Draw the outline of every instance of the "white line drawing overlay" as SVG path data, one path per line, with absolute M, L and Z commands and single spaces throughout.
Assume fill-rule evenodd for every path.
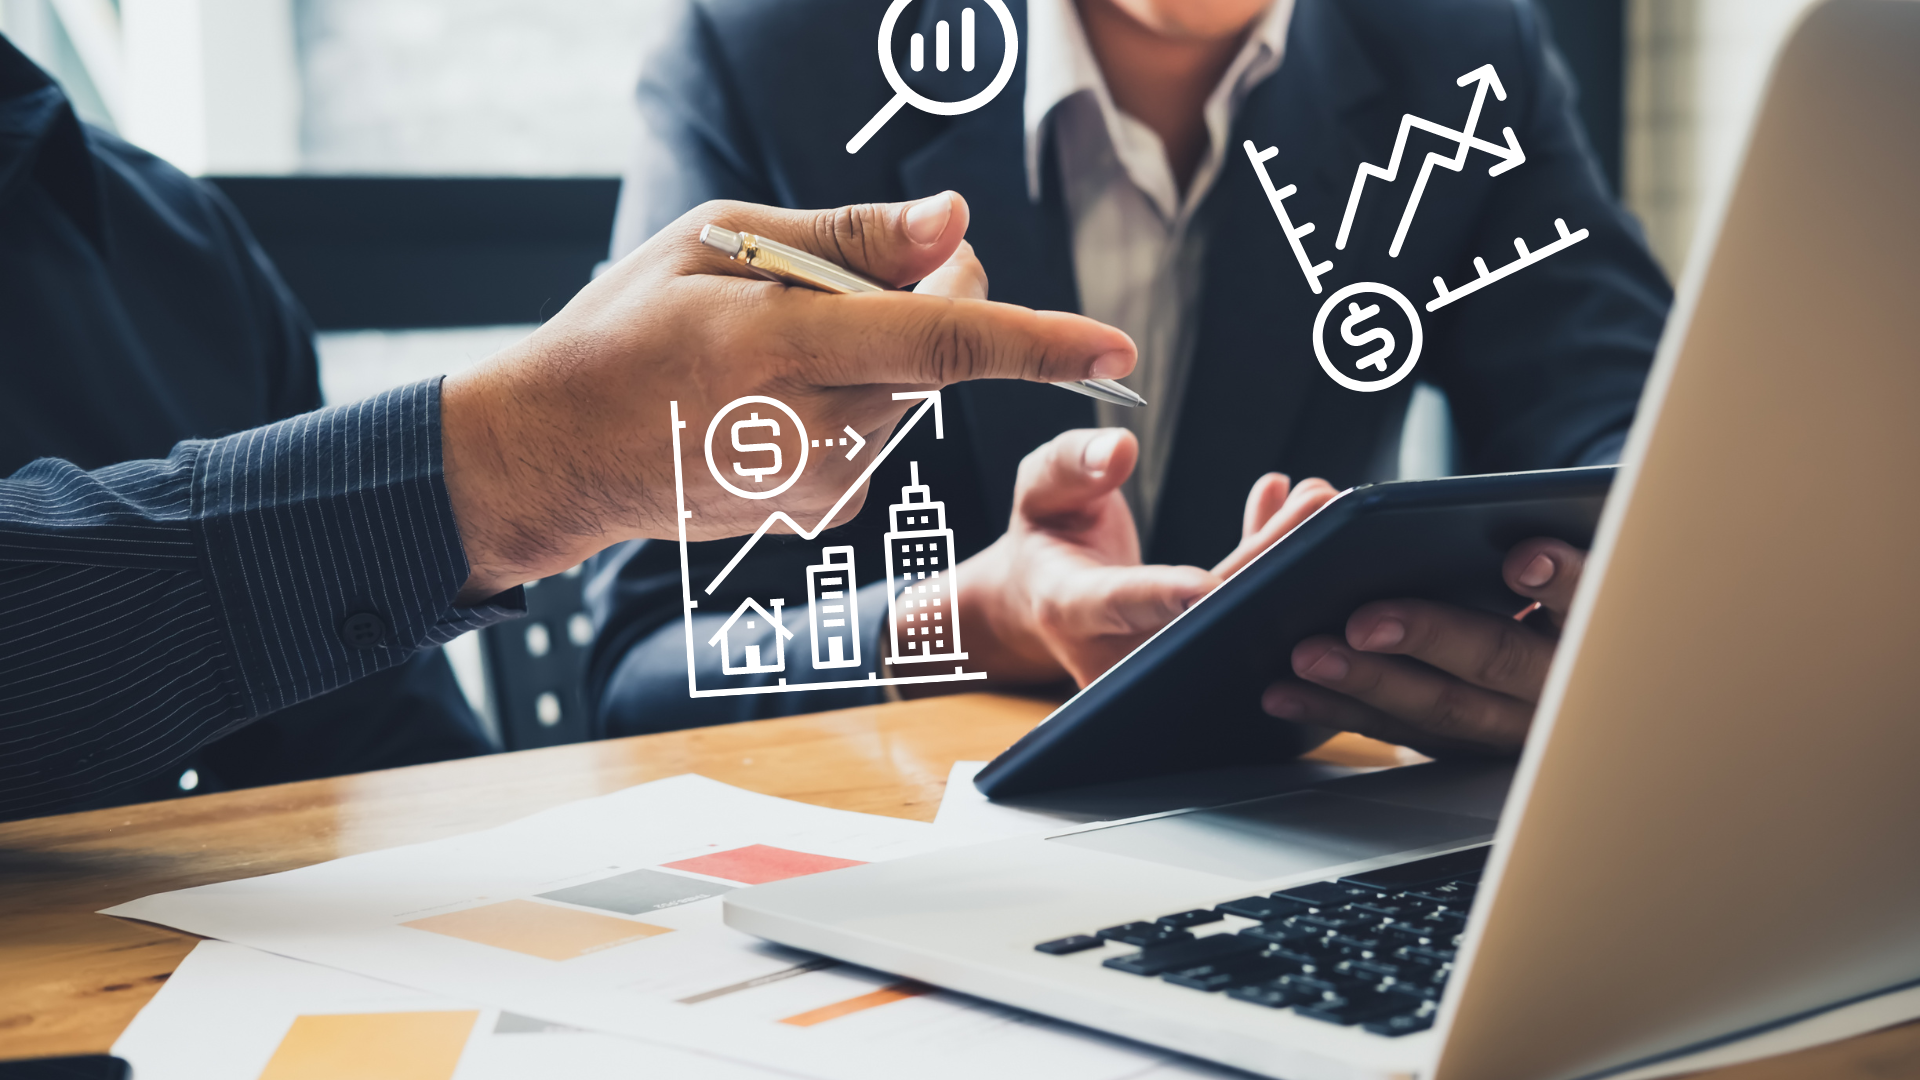
M 804 426 L 795 412 L 783 403 L 769 397 L 750 395 L 735 400 L 717 412 L 707 430 L 705 442 L 706 460 L 711 474 L 726 490 L 739 497 L 752 500 L 762 500 L 782 494 L 796 482 L 805 469 L 809 448 Z M 731 481 L 743 477 L 755 485 L 763 485 L 767 476 L 782 472 L 782 453 L 777 443 L 742 443 L 743 434 L 778 437 L 781 433 L 780 423 L 770 416 L 763 419 L 757 411 L 750 412 L 748 417 L 739 419 L 729 427 L 731 444 L 737 452 L 752 454 L 771 453 L 771 463 L 748 467 L 737 461 L 732 463 L 733 478 L 716 464 L 714 453 L 714 440 L 723 420 L 741 406 L 764 405 L 785 415 L 797 433 L 801 449 L 791 475 L 773 488 L 759 486 L 746 490 Z
M 780 614 L 785 599 L 771 599 L 771 613 L 751 597 L 742 601 L 730 617 L 708 641 L 709 646 L 720 646 L 723 657 L 723 671 L 728 675 L 782 672 L 785 668 L 785 642 L 795 636 L 784 627 Z M 775 630 L 775 659 L 771 662 L 764 662 L 760 656 L 761 646 L 744 642 L 739 653 L 741 660 L 736 664 L 731 635 L 737 624 L 750 612 L 755 613 Z M 750 632 L 758 629 L 756 619 L 749 618 L 742 629 Z
M 806 567 L 813 668 L 820 669 L 859 667 L 861 663 L 857 584 L 854 562 L 854 548 L 850 546 L 830 546 L 822 550 L 822 562 Z
M 932 500 L 929 486 L 920 482 L 918 462 L 910 462 L 910 484 L 902 489 L 900 502 L 890 506 L 890 528 L 885 537 L 892 648 L 888 661 L 892 665 L 960 660 L 968 656 L 961 648 L 958 620 L 953 534 L 946 524 L 943 502 Z
M 857 153 L 906 103 L 933 115 L 952 116 L 969 113 L 989 103 L 1007 86 L 1018 64 L 1018 32 L 1015 19 L 1004 0 L 983 0 L 996 16 L 1004 36 L 1003 63 L 987 87 L 957 103 L 932 99 L 910 88 L 899 73 L 892 48 L 893 31 L 901 13 L 913 0 L 893 0 L 883 17 L 878 36 L 878 55 L 882 73 L 896 94 L 844 146 L 849 155 Z M 974 13 L 970 6 L 962 11 L 961 62 L 964 71 L 974 70 Z M 942 72 L 949 68 L 949 25 L 944 19 L 936 25 L 935 67 Z M 922 34 L 913 34 L 910 40 L 910 67 L 916 72 L 924 69 L 925 40 Z
M 1313 265 L 1301 241 L 1317 227 L 1310 221 L 1296 228 L 1282 203 L 1297 192 L 1295 184 L 1276 190 L 1264 163 L 1278 154 L 1278 147 L 1271 147 L 1264 151 L 1258 151 L 1250 139 L 1242 144 L 1255 169 L 1299 265 L 1313 293 L 1317 295 L 1323 290 L 1319 279 L 1334 266 L 1330 260 Z
M 889 534 L 888 553 L 891 561 L 896 543 L 924 545 L 914 554 L 899 550 L 900 566 L 889 565 L 890 582 L 898 571 L 900 587 L 909 580 L 905 559 L 939 560 L 941 591 L 913 592 L 912 635 L 899 633 L 909 618 L 899 588 L 890 588 L 890 615 L 895 616 L 894 638 L 921 642 L 919 600 L 937 600 L 941 618 L 925 620 L 952 631 L 932 636 L 933 647 L 902 651 L 896 643 L 890 663 L 956 662 L 967 658 L 960 650 L 957 617 L 951 600 L 953 547 L 951 531 L 945 529 L 943 504 L 933 503 L 914 462 L 911 479 L 893 518 L 894 533 L 901 532 L 901 516 L 927 517 L 929 521 L 909 523 L 909 529 L 925 526 L 942 537 L 910 540 Z M 677 400 L 668 406 L 672 431 L 689 697 L 699 698 L 987 679 L 987 672 L 968 671 L 958 662 L 949 672 L 881 677 L 880 670 L 867 670 L 865 677 L 831 681 L 789 683 L 784 675 L 773 685 L 700 687 L 693 621 L 699 602 L 694 597 L 688 549 L 688 521 L 693 517 L 686 504 L 682 433 L 689 423 L 680 416 Z M 813 666 L 818 669 L 853 668 L 876 661 L 861 654 L 854 552 L 850 546 L 832 546 L 821 550 L 821 562 L 806 569 Z M 770 599 L 763 605 L 750 597 L 739 604 L 725 624 L 706 641 L 707 648 L 723 648 L 722 670 L 726 675 L 777 674 L 785 671 L 785 642 L 794 636 L 779 617 L 785 599 Z M 857 478 L 811 529 L 780 511 L 771 512 L 703 592 L 710 596 L 776 523 L 783 522 L 806 541 L 816 538 L 925 415 L 932 413 L 935 439 L 945 438 L 940 391 L 895 392 L 894 400 L 921 399 Z M 773 659 L 764 658 L 759 642 L 744 640 L 762 634 L 755 622 L 764 619 L 773 630 Z M 844 592 L 845 612 L 829 611 L 835 590 Z M 856 444 L 847 456 L 851 459 L 867 441 L 847 430 Z M 740 453 L 765 453 L 751 442 L 740 446 Z M 767 399 L 752 401 L 785 411 L 785 405 Z M 924 562 L 913 566 L 915 576 L 933 569 Z M 910 577 L 914 588 L 933 578 Z M 717 477 L 721 474 L 709 455 L 708 467 Z M 802 430 L 801 453 L 810 445 Z M 829 625 L 844 617 L 844 626 Z
M 1406 296 L 1393 287 L 1376 282 L 1358 282 L 1340 288 L 1321 305 L 1312 329 L 1313 349 L 1324 372 L 1342 386 L 1360 392 L 1377 392 L 1397 385 L 1411 373 L 1420 356 L 1424 335 L 1419 313 Z M 1399 174 L 1411 130 L 1419 129 L 1454 141 L 1457 149 L 1452 157 L 1430 152 L 1424 159 L 1388 250 L 1389 257 L 1398 258 L 1435 167 L 1461 172 L 1471 151 L 1480 150 L 1498 159 L 1487 174 L 1498 177 L 1527 161 L 1512 127 L 1502 127 L 1505 147 L 1476 136 L 1488 92 L 1502 102 L 1507 96 L 1494 67 L 1488 63 L 1461 76 L 1456 82 L 1459 87 L 1476 86 L 1464 127 L 1458 131 L 1410 114 L 1403 114 L 1389 162 L 1384 168 L 1365 161 L 1358 166 L 1335 245 L 1337 250 L 1346 250 L 1368 178 L 1378 178 L 1392 184 Z M 1329 355 L 1324 337 L 1329 319 L 1343 299 L 1348 304 L 1339 326 L 1342 339 L 1354 349 L 1372 344 L 1376 347 L 1353 363 L 1354 369 L 1386 373 L 1398 342 L 1393 332 L 1382 325 L 1355 332 L 1381 313 L 1382 307 L 1351 298 L 1368 294 L 1387 296 L 1408 317 L 1408 350 L 1392 373 L 1381 379 L 1363 380 L 1340 370 Z M 1536 251 L 1529 248 L 1523 238 L 1514 238 L 1516 259 L 1493 271 L 1482 257 L 1473 258 L 1477 278 L 1450 291 L 1441 275 L 1431 278 L 1437 295 L 1424 306 L 1431 313 L 1586 239 L 1589 230 L 1570 231 L 1563 218 L 1554 219 L 1559 239 Z M 1242 144 L 1311 290 L 1316 296 L 1322 292 L 1321 278 L 1335 267 L 1331 259 L 1314 264 L 1301 241 L 1316 229 L 1312 221 L 1295 226 L 1283 202 L 1298 192 L 1294 184 L 1276 188 L 1265 163 L 1279 154 L 1278 146 L 1259 151 L 1251 139 Z
M 1473 261 L 1478 275 L 1477 279 L 1449 292 L 1442 277 L 1437 275 L 1432 279 L 1438 295 L 1425 305 L 1427 312 L 1435 311 L 1548 257 L 1587 238 L 1590 232 L 1584 228 L 1571 233 L 1563 219 L 1555 218 L 1555 226 L 1560 239 L 1536 251 L 1530 251 L 1522 238 L 1515 237 L 1514 244 L 1518 257 L 1495 271 L 1490 271 L 1484 259 L 1476 256 Z
M 1358 282 L 1343 287 L 1330 296 L 1320 309 L 1312 331 L 1315 353 L 1325 373 L 1342 386 L 1360 392 L 1378 392 L 1398 384 L 1410 375 L 1420 356 L 1423 346 L 1423 331 L 1420 318 L 1412 302 L 1392 286 L 1371 282 Z M 1330 313 L 1343 301 L 1348 301 L 1348 312 L 1340 327 L 1341 336 L 1349 345 L 1357 347 L 1374 340 L 1381 346 L 1355 363 L 1356 368 L 1371 368 L 1385 373 L 1396 343 L 1392 333 L 1384 327 L 1376 327 L 1363 334 L 1355 335 L 1352 328 L 1379 315 L 1381 308 L 1376 304 L 1363 304 L 1350 298 L 1366 294 L 1377 294 L 1392 300 L 1407 317 L 1411 329 L 1408 349 L 1398 368 L 1386 378 L 1374 380 L 1355 379 L 1340 371 L 1329 356 L 1324 343 L 1325 328 Z
M 1512 127 L 1504 127 L 1505 148 L 1474 136 L 1488 89 L 1502 102 L 1507 96 L 1492 65 L 1485 65 L 1457 79 L 1459 87 L 1478 82 L 1464 129 L 1458 131 L 1407 113 L 1403 115 L 1392 154 L 1386 168 L 1363 162 L 1358 168 L 1335 246 L 1337 250 L 1345 250 L 1367 178 L 1375 176 L 1392 184 L 1398 175 L 1410 131 L 1417 128 L 1457 142 L 1457 150 L 1452 159 L 1432 152 L 1425 158 L 1389 249 L 1390 257 L 1398 257 L 1434 167 L 1438 166 L 1457 172 L 1462 170 L 1470 150 L 1479 149 L 1500 159 L 1487 173 L 1495 177 L 1526 162 Z

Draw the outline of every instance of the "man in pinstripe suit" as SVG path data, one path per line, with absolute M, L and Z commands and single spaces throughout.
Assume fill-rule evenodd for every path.
M 0 149 L 0 278 L 0 331 L 10 363 L 0 366 L 0 476 L 42 457 L 58 457 L 84 468 L 161 455 L 182 439 L 225 435 L 317 409 L 321 400 L 311 329 L 305 315 L 220 193 L 109 133 L 75 122 L 53 82 L 0 38 L 0 124 L 12 138 Z M 178 794 L 184 786 L 202 791 L 311 778 L 485 753 L 490 748 L 441 651 L 434 648 L 368 678 L 288 709 L 199 749 L 175 769 L 101 797 L 139 802 Z
M 181 440 L 163 460 L 129 460 L 88 471 L 71 461 L 43 457 L 0 482 L 0 819 L 90 806 L 180 762 L 197 747 L 265 716 L 405 664 L 421 650 L 524 610 L 518 584 L 563 570 L 616 541 L 676 534 L 670 433 L 652 419 L 669 396 L 698 412 L 744 394 L 776 392 L 815 424 L 884 438 L 906 407 L 891 392 L 973 378 L 1073 379 L 1126 374 L 1135 356 L 1126 335 L 1080 317 L 899 292 L 838 298 L 745 278 L 694 238 L 707 220 L 810 247 L 878 279 L 962 297 L 984 294 L 983 274 L 964 243 L 966 203 L 947 192 L 918 202 L 807 213 L 725 204 L 704 205 L 601 276 L 538 332 L 474 371 L 216 438 Z M 63 97 L 0 38 L 0 203 L 22 176 L 72 195 L 49 150 L 48 131 L 78 131 Z M 791 492 L 796 513 L 822 513 L 856 476 L 851 463 L 814 467 Z M 8 292 L 42 285 L 63 267 L 52 255 L 27 262 L 0 259 Z M 76 353 L 22 357 L 11 334 L 0 339 L 9 367 L 82 363 Z M 715 508 L 698 516 L 705 540 L 754 527 Z M 693 486 L 687 497 L 704 512 L 717 491 Z M 17 241 L 0 220 L 0 245 Z

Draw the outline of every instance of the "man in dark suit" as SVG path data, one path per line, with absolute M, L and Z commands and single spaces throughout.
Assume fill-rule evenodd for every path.
M 105 131 L 78 123 L 58 86 L 0 36 L 0 282 L 0 335 L 6 360 L 0 373 L 0 477 L 11 474 L 39 458 L 61 458 L 85 469 L 164 455 L 181 440 L 222 436 L 318 409 L 321 399 L 312 329 L 305 314 L 229 203 L 214 189 Z M 282 710 L 257 724 L 201 747 L 174 769 L 101 796 L 104 801 L 127 802 L 400 766 L 485 753 L 492 749 L 439 649 L 427 649 L 356 684 Z
M 876 492 L 897 491 L 908 455 L 919 461 L 958 538 L 966 649 L 1003 685 L 1089 678 L 1219 580 L 1247 551 L 1311 510 L 1331 489 L 1273 474 L 1324 477 L 1337 487 L 1388 477 L 1413 381 L 1362 394 L 1329 380 L 1311 353 L 1310 329 L 1328 293 L 1351 282 L 1384 282 L 1425 301 L 1433 276 L 1469 281 L 1476 257 L 1504 264 L 1518 236 L 1540 249 L 1562 218 L 1587 238 L 1477 295 L 1427 315 L 1418 377 L 1446 391 L 1467 473 L 1610 462 L 1620 449 L 1671 298 L 1633 223 L 1608 193 L 1573 113 L 1573 90 L 1534 10 L 1523 0 L 1012 0 L 1022 35 L 1018 70 L 1005 90 L 977 111 L 947 118 L 904 108 L 855 154 L 844 145 L 892 95 L 872 50 L 885 0 L 691 0 L 678 29 L 648 61 L 639 95 L 644 135 L 622 198 L 615 254 L 705 197 L 739 198 L 803 207 L 959 191 L 972 215 L 967 235 L 991 276 L 993 299 L 1087 314 L 1129 330 L 1141 348 L 1133 384 L 1152 404 L 1129 414 L 1046 388 L 984 381 L 948 393 L 946 424 L 960 439 L 911 441 L 875 477 Z M 695 725 L 878 700 L 866 689 L 688 700 L 677 551 L 655 540 L 604 557 L 591 592 L 603 618 L 590 678 L 608 734 Z M 1479 138 L 1512 128 L 1525 163 L 1489 176 L 1500 159 L 1475 149 L 1463 170 L 1435 170 L 1403 248 L 1390 255 L 1414 173 L 1429 151 L 1452 157 L 1458 143 L 1416 131 L 1397 181 L 1371 180 L 1344 247 L 1334 246 L 1358 165 L 1388 163 L 1404 115 L 1460 127 L 1479 90 L 1461 76 L 1491 65 L 1501 89 L 1484 97 Z M 1334 261 L 1316 291 L 1302 275 L 1242 142 L 1279 151 L 1265 163 L 1295 223 L 1314 222 L 1309 262 Z M 900 70 L 910 86 L 936 100 L 960 100 L 991 76 L 999 60 L 981 15 L 981 63 Z M 729 584 L 768 596 L 802 576 L 818 545 L 765 543 Z M 968 0 L 924 0 L 895 35 L 959 25 Z M 876 498 L 857 519 L 818 544 L 874 544 L 891 499 Z M 692 549 L 693 573 L 710 577 L 738 545 Z M 1279 694 L 1269 707 L 1297 717 L 1357 726 Z M 1555 552 L 1556 589 L 1577 576 L 1576 552 Z

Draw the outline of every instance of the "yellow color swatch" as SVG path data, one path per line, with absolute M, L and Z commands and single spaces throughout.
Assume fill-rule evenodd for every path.
M 405 926 L 551 960 L 566 960 L 600 950 L 671 932 L 669 928 L 537 902 L 516 899 L 407 922 Z
M 809 1027 L 848 1015 L 897 1001 L 929 993 L 933 988 L 916 982 L 906 981 L 886 986 L 872 992 L 782 1019 L 779 1023 L 799 1027 Z
M 321 1015 L 298 1015 L 258 1080 L 418 1080 L 448 1080 L 452 1077 L 479 1012 L 464 1011 Z

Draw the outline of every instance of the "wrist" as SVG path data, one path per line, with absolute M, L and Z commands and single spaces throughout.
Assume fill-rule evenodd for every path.
M 470 573 L 456 600 L 466 607 L 520 584 L 556 573 L 577 564 L 603 545 L 589 546 L 556 526 L 563 519 L 552 511 L 553 484 L 537 482 L 544 473 L 532 454 L 533 444 L 515 429 L 516 410 L 499 410 L 497 402 L 514 398 L 500 394 L 486 371 L 444 379 L 441 388 L 441 432 L 443 476 Z

